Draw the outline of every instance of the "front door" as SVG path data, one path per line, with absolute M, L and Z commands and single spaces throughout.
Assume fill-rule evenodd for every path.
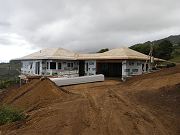
M 35 67 L 35 74 L 39 75 L 40 73 L 40 62 L 36 62 Z

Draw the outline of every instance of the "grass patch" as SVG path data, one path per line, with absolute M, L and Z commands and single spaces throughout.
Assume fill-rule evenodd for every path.
M 13 78 L 15 79 L 3 80 L 0 79 L 0 89 L 5 89 L 12 85 L 19 83 L 19 79 L 17 78 Z
M 174 58 L 169 61 L 180 63 L 180 55 L 176 56 L 174 56 Z
M 11 123 L 17 121 L 24 120 L 26 117 L 23 113 L 11 107 L 6 106 L 2 106 L 1 108 L 0 106 L 0 125 L 6 124 L 7 123 Z
M 180 63 L 180 46 L 174 46 L 174 50 L 172 54 L 171 53 L 172 59 L 170 59 L 170 61 Z

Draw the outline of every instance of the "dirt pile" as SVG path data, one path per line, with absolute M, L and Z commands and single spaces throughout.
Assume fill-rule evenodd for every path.
M 179 88 L 180 80 L 180 73 L 179 66 L 175 68 L 172 68 L 153 73 L 132 78 L 125 83 L 121 83 L 117 80 L 110 80 L 100 83 L 93 83 L 69 86 L 61 88 L 56 87 L 53 83 L 47 80 L 35 80 L 29 84 L 20 88 L 22 92 L 13 92 L 8 95 L 3 101 L 21 107 L 28 108 L 39 101 L 43 101 L 39 106 L 26 113 L 30 116 L 25 122 L 19 122 L 9 125 L 5 125 L 0 127 L 2 134 L 12 135 L 16 134 L 21 135 L 33 135 L 37 134 L 48 135 L 52 134 L 55 135 L 63 134 L 70 135 L 111 135 L 109 134 L 118 135 L 179 135 L 180 133 L 180 92 Z
M 52 82 L 48 79 L 42 79 L 44 80 L 37 79 L 35 79 L 24 85 L 18 89 L 14 90 L 11 90 L 3 100 L 3 104 L 7 104 L 20 109 L 25 110 L 30 110 L 36 107 L 39 107 L 47 104 L 57 99 L 61 99 L 65 97 L 66 97 L 67 94 L 61 90 Z

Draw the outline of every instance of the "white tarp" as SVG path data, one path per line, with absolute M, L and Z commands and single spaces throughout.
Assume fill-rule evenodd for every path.
M 88 83 L 93 82 L 97 82 L 104 81 L 104 75 L 100 74 L 98 75 L 84 76 L 80 77 L 66 78 L 62 77 L 64 78 L 51 78 L 49 79 L 57 84 L 55 85 L 62 86 L 76 84 Z

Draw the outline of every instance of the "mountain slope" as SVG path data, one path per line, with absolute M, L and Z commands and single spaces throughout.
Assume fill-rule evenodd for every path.
M 162 42 L 166 41 L 170 41 L 170 42 L 173 46 L 172 48 L 173 50 L 171 54 L 169 55 L 171 55 L 170 60 L 174 61 L 175 62 L 180 62 L 180 35 L 171 35 L 171 36 L 161 39 L 152 41 L 148 41 L 144 43 L 141 43 L 133 45 L 130 48 L 132 49 L 148 55 L 150 50 L 150 46 L 153 45 L 153 49 L 156 51 L 154 51 L 154 55 L 156 55 L 155 53 L 159 53 L 157 52 L 161 51 L 163 50 L 156 50 L 161 43 L 162 45 Z

